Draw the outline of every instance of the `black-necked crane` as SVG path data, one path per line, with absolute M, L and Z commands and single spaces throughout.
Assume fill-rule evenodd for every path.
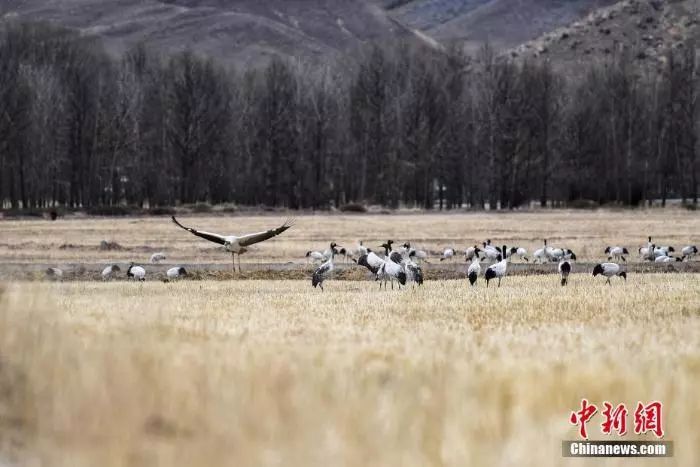
M 383 259 L 383 263 L 379 268 L 377 276 L 380 281 L 380 289 L 383 282 L 385 290 L 386 288 L 386 282 L 390 280 L 393 291 L 393 285 L 395 280 L 399 282 L 399 287 L 406 284 L 407 279 L 403 264 L 403 256 L 397 251 L 392 251 L 392 244 L 394 243 L 391 239 L 380 246 L 385 249 L 385 256 Z
M 564 248 L 559 248 L 545 247 L 545 255 L 549 261 L 554 261 L 558 262 L 564 260 L 576 260 L 576 256 L 574 252 L 570 249 Z
M 155 264 L 159 263 L 167 259 L 166 255 L 162 252 L 156 252 L 151 255 L 150 259 L 150 263 Z
M 467 273 L 467 277 L 472 287 L 477 283 L 478 276 L 481 272 L 480 261 L 478 255 L 472 257 L 471 263 L 468 268 Z
M 558 269 L 561 279 L 561 285 L 566 286 L 568 282 L 568 277 L 572 270 L 572 264 L 567 260 L 561 260 L 558 265 Z
M 641 247 L 638 249 L 640 258 L 646 261 L 654 261 L 655 257 L 654 253 L 656 248 L 654 244 L 651 241 L 651 237 L 649 237 L 649 244 L 645 247 Z
M 378 273 L 378 277 L 380 281 L 380 290 L 383 281 L 385 290 L 387 281 L 391 282 L 392 291 L 394 282 L 396 280 L 399 284 L 399 290 L 401 286 L 406 284 L 407 276 L 402 263 L 401 255 L 397 252 L 393 252 L 388 257 L 383 260 L 383 263 L 380 267 Z
M 490 240 L 482 244 L 483 248 L 482 252 L 484 253 L 484 258 L 492 262 L 501 261 L 497 258 L 503 258 L 500 249 L 490 244 Z
M 363 241 L 361 239 L 355 250 L 355 256 L 360 257 L 368 254 L 368 248 L 363 245 Z
M 483 241 L 483 246 L 486 247 L 494 248 L 500 252 L 501 249 L 502 248 L 494 245 L 493 246 L 490 239 L 487 239 L 484 243 Z
M 511 247 L 508 251 L 506 255 L 512 259 L 517 256 L 518 257 L 526 262 L 529 262 L 528 258 L 526 257 L 527 253 L 526 249 L 522 247 Z
M 172 216 L 172 221 L 181 228 L 199 237 L 224 246 L 224 248 L 232 254 L 233 267 L 235 272 L 235 255 L 238 254 L 239 258 L 239 273 L 241 270 L 240 255 L 246 252 L 248 247 L 254 244 L 262 242 L 281 234 L 294 225 L 292 220 L 288 219 L 282 226 L 265 231 L 238 236 L 234 235 L 222 235 L 204 231 L 200 231 L 190 227 L 186 227 L 178 222 L 174 216 Z
M 55 267 L 50 267 L 45 270 L 45 274 L 48 279 L 57 281 L 61 281 L 63 278 L 64 273 L 62 269 Z
M 577 258 L 574 252 L 570 249 L 563 249 L 564 252 L 563 259 L 568 260 L 577 260 Z
M 654 261 L 656 257 L 665 256 L 670 256 L 669 253 L 675 252 L 674 247 L 670 246 L 659 246 L 652 242 L 652 238 L 650 235 L 648 238 L 648 243 L 646 248 L 640 248 L 639 250 L 640 256 L 651 261 Z
M 649 236 L 648 238 L 648 242 L 646 247 L 640 247 L 638 250 L 640 258 L 640 259 L 653 261 L 654 257 L 653 256 L 653 252 L 655 248 L 655 244 L 654 246 L 651 241 L 651 237 Z
M 658 247 L 658 246 L 654 248 L 654 255 L 655 257 L 664 256 L 670 256 L 669 253 L 671 253 L 675 252 L 675 249 L 671 246 L 664 246 Z
M 500 287 L 501 279 L 506 276 L 508 259 L 509 258 L 500 256 L 497 258 L 498 262 L 488 267 L 485 272 L 485 278 L 487 282 L 487 288 L 491 279 L 498 278 L 498 287 Z M 502 251 L 507 251 L 504 244 Z
M 549 248 L 547 244 L 547 239 L 542 240 L 544 243 L 542 247 L 537 249 L 533 252 L 533 262 L 544 263 L 548 262 L 548 255 L 547 253 Z
M 323 292 L 323 282 L 330 277 L 334 269 L 334 257 L 338 252 L 337 248 L 338 246 L 334 241 L 330 245 L 330 250 L 331 252 L 330 257 L 327 261 L 317 268 L 312 277 L 312 285 L 315 289 L 318 285 Z
M 140 281 L 145 281 L 146 270 L 141 266 L 137 266 L 132 262 L 129 267 L 126 274 L 128 279 L 129 278 Z
M 448 247 L 443 251 L 442 256 L 440 259 L 440 261 L 450 260 L 454 257 L 455 253 L 455 252 L 454 248 L 450 247 Z
M 121 271 L 120 267 L 117 265 L 112 265 L 105 267 L 101 273 L 102 279 L 106 281 L 111 279 L 112 277 L 116 275 L 116 273 Z
M 663 246 L 655 245 L 654 252 L 656 256 L 659 256 L 664 255 L 668 256 L 668 253 L 675 252 L 675 249 L 671 246 Z M 649 243 L 653 242 L 652 241 L 651 237 L 648 237 L 648 238 Z
M 611 286 L 610 277 L 617 276 L 622 277 L 626 281 L 627 276 L 626 272 L 621 270 L 620 264 L 609 262 L 596 264 L 593 270 L 593 276 L 602 275 L 607 278 L 606 283 Z
M 180 266 L 176 267 L 173 267 L 167 270 L 166 273 L 166 277 L 170 280 L 174 280 L 183 277 L 187 276 L 188 274 L 185 268 Z
M 664 263 L 677 262 L 681 262 L 683 258 L 677 257 L 675 257 L 667 255 L 660 255 L 662 256 L 657 256 L 654 260 L 655 263 Z
M 547 259 L 544 248 L 538 248 L 540 249 L 536 249 L 533 253 L 533 262 L 544 263 L 548 260 Z
M 319 263 L 323 262 L 327 259 L 324 254 L 323 252 L 317 251 L 307 251 L 305 256 L 309 261 L 314 263 L 319 262 Z
M 465 251 L 465 259 L 468 261 L 472 260 L 476 257 L 477 258 L 479 258 L 479 254 L 482 250 L 475 245 L 472 247 L 468 247 Z
M 422 269 L 417 263 L 413 261 L 411 257 L 407 254 L 403 259 L 402 263 L 406 277 L 406 283 L 411 283 L 418 284 L 420 287 L 424 281 Z
M 307 251 L 305 256 L 312 262 L 320 262 L 322 263 L 331 258 L 332 251 L 329 247 L 323 251 Z M 336 251 L 336 254 L 344 254 L 345 248 L 341 250 Z
M 427 262 L 428 254 L 424 250 L 420 250 L 413 248 L 409 242 L 405 242 L 402 247 L 402 252 L 405 251 L 408 257 L 412 259 L 412 260 L 425 261 Z
M 690 246 L 685 246 L 681 251 L 684 261 L 687 257 L 687 260 L 691 260 L 692 258 L 698 254 L 698 247 L 694 245 L 688 245 Z
M 609 261 L 613 259 L 619 260 L 626 261 L 624 255 L 629 255 L 629 251 L 625 247 L 613 246 L 609 246 L 605 249 L 604 253 L 608 255 L 608 259 Z
M 359 257 L 356 262 L 360 266 L 362 266 L 368 269 L 375 276 L 375 280 L 378 279 L 378 274 L 380 269 L 384 262 L 385 261 L 370 249 L 368 249 L 366 254 Z

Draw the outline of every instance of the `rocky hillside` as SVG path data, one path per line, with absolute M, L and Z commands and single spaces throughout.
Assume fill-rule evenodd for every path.
M 565 27 L 561 27 L 517 47 L 510 52 L 513 57 L 537 57 L 550 59 L 556 66 L 569 68 L 603 59 L 623 50 L 628 50 L 639 64 L 656 69 L 664 63 L 669 50 L 685 47 L 688 40 L 695 41 L 695 48 L 700 44 L 700 0 L 625 0 L 611 6 L 600 9 Z
M 487 40 L 497 49 L 510 48 L 579 19 L 600 7 L 612 4 L 616 0 L 424 0 L 396 1 L 388 1 L 384 3 L 397 19 L 408 26 L 420 30 L 441 42 L 456 41 L 463 43 L 468 51 L 475 51 Z

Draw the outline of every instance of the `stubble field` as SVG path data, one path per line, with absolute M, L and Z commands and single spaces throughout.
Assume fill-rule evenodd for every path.
M 687 210 L 644 211 L 568 211 L 513 213 L 360 215 L 330 216 L 321 214 L 297 216 L 295 227 L 273 240 L 253 246 L 242 257 L 242 263 L 268 263 L 305 262 L 304 254 L 309 250 L 326 249 L 331 241 L 353 249 L 361 239 L 368 246 L 379 250 L 378 245 L 390 238 L 399 242 L 410 241 L 414 246 L 437 254 L 448 246 L 461 250 L 489 239 L 497 245 L 522 246 L 530 252 L 541 246 L 545 237 L 551 245 L 568 247 L 574 250 L 581 261 L 603 260 L 605 245 L 627 246 L 635 258 L 637 247 L 646 245 L 648 235 L 652 235 L 659 244 L 677 246 L 700 243 L 700 215 Z M 166 252 L 169 263 L 231 263 L 231 258 L 219 246 L 196 237 L 176 227 L 167 216 L 137 218 L 67 218 L 52 222 L 45 220 L 0 220 L 0 261 L 4 263 L 56 263 L 133 261 L 137 263 L 147 262 L 152 252 Z M 281 225 L 287 216 L 283 214 L 271 214 L 266 216 L 230 215 L 184 216 L 178 218 L 184 225 L 222 234 L 242 234 L 264 230 Z M 102 240 L 116 243 L 123 249 L 103 251 L 98 248 Z
M 631 274 L 626 283 L 615 277 L 611 288 L 587 274 L 575 274 L 565 289 L 553 275 L 507 277 L 500 288 L 469 288 L 465 281 L 430 281 L 415 290 L 380 291 L 369 281 L 328 281 L 325 294 L 311 288 L 309 281 L 199 281 L 128 283 L 7 281 L 0 288 L 0 465 L 164 465 L 340 465 L 617 466 L 638 465 L 635 460 L 562 459 L 561 441 L 578 437 L 568 418 L 584 397 L 596 404 L 625 402 L 632 413 L 637 402 L 663 401 L 665 438 L 676 443 L 673 459 L 643 461 L 644 465 L 693 466 L 700 464 L 700 400 L 700 278 L 697 274 Z M 454 216 L 299 217 L 295 229 L 252 252 L 248 261 L 291 261 L 293 255 L 329 241 L 410 239 L 429 250 L 462 240 L 465 246 L 483 238 L 535 246 L 544 234 L 592 259 L 602 259 L 595 249 L 608 243 L 641 244 L 648 233 L 678 245 L 693 241 L 700 225 L 697 215 L 674 210 L 668 213 L 573 213 Z M 155 241 L 169 245 L 176 261 L 216 261 L 222 253 L 170 226 L 168 219 L 98 220 L 73 224 L 43 243 L 93 245 L 103 238 L 125 244 L 124 261 Z M 25 245 L 0 251 L 5 262 L 76 261 L 68 256 L 81 251 L 93 261 L 113 261 L 98 250 L 43 248 L 38 236 L 58 223 L 0 221 L 3 243 Z M 225 231 L 224 225 L 240 222 L 242 232 L 276 224 L 276 217 L 186 219 L 190 224 Z M 591 439 L 602 439 L 599 414 L 588 425 Z M 132 221 L 148 234 L 137 235 L 128 227 Z

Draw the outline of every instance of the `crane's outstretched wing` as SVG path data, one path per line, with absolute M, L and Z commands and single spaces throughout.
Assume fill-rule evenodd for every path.
M 239 237 L 238 236 L 238 241 L 239 245 L 244 247 L 267 240 L 282 233 L 294 225 L 293 219 L 288 219 L 282 226 L 262 232 L 249 234 Z
M 197 236 L 218 244 L 225 245 L 226 241 L 225 237 L 217 234 L 203 231 L 199 231 L 192 228 L 186 227 L 181 224 L 176 220 L 175 216 L 172 216 L 172 220 L 176 225 L 185 230 Z

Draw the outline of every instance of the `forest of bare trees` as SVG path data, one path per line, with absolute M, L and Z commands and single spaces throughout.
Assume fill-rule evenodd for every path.
M 638 73 L 625 53 L 574 77 L 560 75 L 545 63 L 513 63 L 495 56 L 486 45 L 477 60 L 466 61 L 458 52 L 438 53 L 411 43 L 371 45 L 339 63 L 309 66 L 275 59 L 263 69 L 231 70 L 188 52 L 161 58 L 140 45 L 118 59 L 104 52 L 99 41 L 43 24 L 7 24 L 0 34 L 0 207 L 16 209 L 112 206 L 160 207 L 201 202 L 320 209 L 352 203 L 431 208 L 485 207 L 513 208 L 538 201 L 542 206 L 615 204 L 635 206 L 653 199 L 679 199 L 696 204 L 698 195 L 698 72 L 694 47 L 689 44 L 666 57 L 666 69 L 662 75 Z

